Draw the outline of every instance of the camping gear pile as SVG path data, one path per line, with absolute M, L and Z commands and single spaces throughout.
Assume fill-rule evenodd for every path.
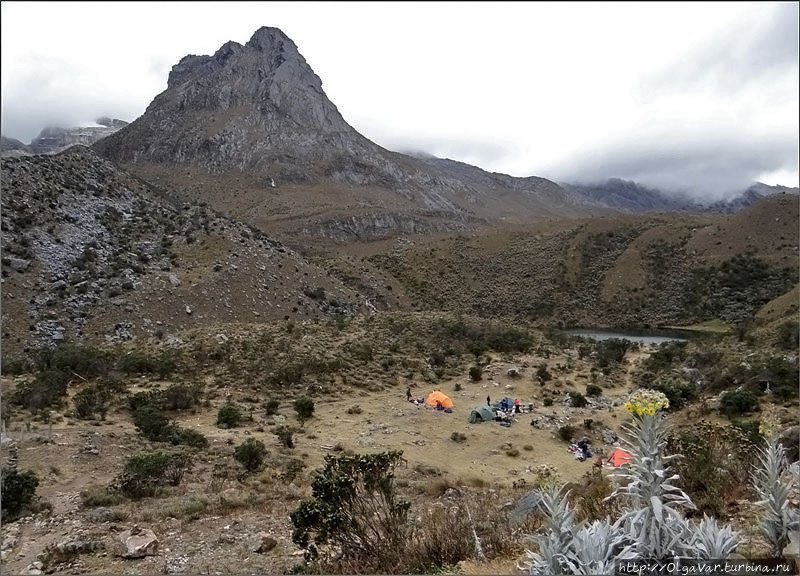
M 592 453 L 590 449 L 588 439 L 584 438 L 576 443 L 571 444 L 568 450 L 574 453 L 576 459 L 580 461 L 584 461 L 587 459 L 592 457 Z

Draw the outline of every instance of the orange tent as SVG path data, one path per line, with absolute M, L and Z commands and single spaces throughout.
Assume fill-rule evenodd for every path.
M 438 390 L 434 390 L 426 399 L 426 404 L 435 407 L 439 401 L 444 408 L 450 408 L 452 409 L 454 405 L 452 400 L 447 396 Z
M 624 464 L 627 464 L 632 458 L 631 454 L 624 450 L 620 449 L 615 449 L 612 453 L 608 459 L 608 460 L 613 466 L 617 467 Z

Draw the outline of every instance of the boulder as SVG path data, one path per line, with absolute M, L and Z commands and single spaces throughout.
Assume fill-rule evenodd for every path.
M 88 514 L 88 518 L 90 522 L 97 523 L 102 523 L 114 521 L 115 517 L 114 512 L 110 509 L 106 507 L 97 507 L 90 510 Z
M 274 537 L 269 534 L 265 532 L 259 532 L 256 536 L 256 543 L 253 548 L 253 552 L 258 553 L 265 553 L 270 551 L 277 546 L 277 541 Z
M 18 272 L 25 272 L 30 265 L 30 260 L 23 259 L 19 258 L 10 257 L 7 261 L 11 268 Z
M 149 555 L 156 555 L 158 548 L 159 542 L 156 536 L 152 530 L 134 525 L 130 530 L 126 530 L 118 534 L 115 539 L 115 555 L 125 558 L 142 558 Z

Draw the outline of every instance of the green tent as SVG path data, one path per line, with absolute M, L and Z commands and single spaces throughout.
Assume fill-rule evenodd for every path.
M 469 419 L 469 423 L 475 423 L 485 421 L 493 421 L 495 418 L 495 412 L 490 406 L 486 405 L 482 405 L 473 409 L 470 414 Z

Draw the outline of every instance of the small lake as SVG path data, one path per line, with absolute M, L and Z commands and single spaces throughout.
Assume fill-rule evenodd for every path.
M 598 341 L 613 339 L 626 339 L 633 342 L 637 342 L 643 345 L 659 345 L 667 342 L 686 341 L 697 334 L 688 331 L 666 330 L 630 331 L 600 329 L 580 328 L 563 330 L 560 333 L 570 336 L 576 336 Z

